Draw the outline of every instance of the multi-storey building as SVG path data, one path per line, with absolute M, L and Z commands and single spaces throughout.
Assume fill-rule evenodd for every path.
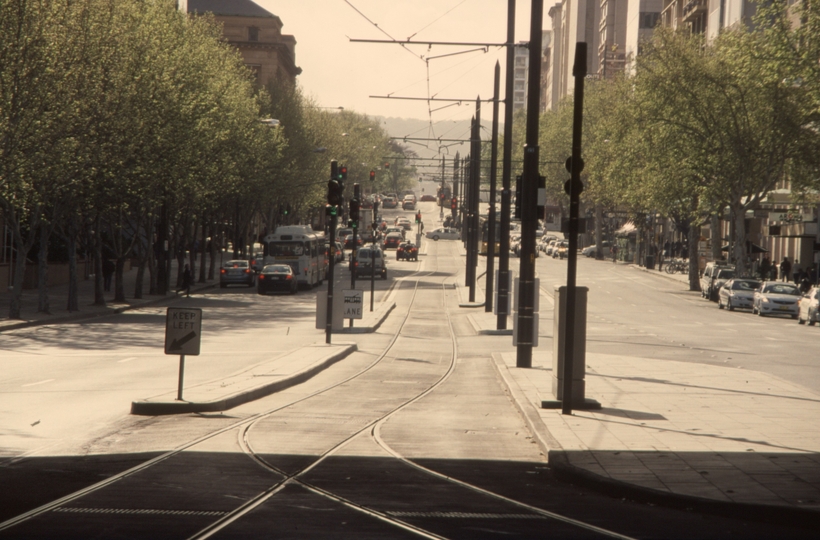
M 295 61 L 295 49 L 296 41 L 294 36 L 282 34 L 283 22 L 276 16 L 250 0 L 187 0 L 187 9 L 190 14 L 212 13 L 217 21 L 223 25 L 223 36 L 226 41 L 238 49 L 244 60 L 246 66 L 254 73 L 259 84 L 268 85 L 271 81 L 284 79 L 294 83 L 302 68 L 297 67 Z

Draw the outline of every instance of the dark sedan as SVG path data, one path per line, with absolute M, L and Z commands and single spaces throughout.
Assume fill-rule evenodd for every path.
M 226 262 L 224 266 L 220 269 L 220 287 L 223 288 L 230 284 L 243 284 L 251 288 L 255 283 L 255 273 L 247 260 L 231 260 Z
M 273 292 L 285 292 L 291 294 L 296 294 L 298 286 L 291 267 L 287 265 L 277 264 L 264 266 L 258 277 L 258 294 L 263 295 Z
M 418 249 L 412 242 L 406 242 L 399 245 L 397 249 L 396 256 L 396 260 L 411 260 L 418 261 Z

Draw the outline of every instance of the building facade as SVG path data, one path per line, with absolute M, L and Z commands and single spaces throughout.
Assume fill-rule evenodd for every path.
M 286 80 L 293 83 L 301 72 L 295 61 L 295 38 L 291 35 L 282 34 L 283 22 L 276 16 L 250 0 L 187 0 L 187 12 L 192 15 L 212 13 L 217 21 L 223 26 L 223 36 L 226 41 L 238 49 L 244 60 L 245 64 L 254 74 L 259 85 L 266 86 L 276 80 Z

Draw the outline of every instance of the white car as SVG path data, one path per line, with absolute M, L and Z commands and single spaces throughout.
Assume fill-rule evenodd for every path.
M 784 314 L 789 315 L 793 318 L 798 318 L 798 302 L 802 295 L 798 287 L 788 282 L 766 281 L 761 283 L 760 287 L 755 291 L 752 311 L 760 316 L 771 314 Z
M 760 281 L 754 279 L 736 278 L 728 281 L 719 289 L 718 296 L 718 308 L 723 309 L 724 307 L 730 311 L 739 308 L 752 309 L 753 305 L 755 291 L 760 285 Z
M 450 240 L 456 240 L 460 239 L 460 234 L 458 230 L 454 228 L 442 227 L 425 233 L 425 236 L 437 242 L 439 239 Z
M 816 322 L 820 321 L 820 287 L 815 286 L 810 289 L 808 293 L 799 300 L 798 323 L 802 324 L 806 321 L 809 326 L 813 326 Z

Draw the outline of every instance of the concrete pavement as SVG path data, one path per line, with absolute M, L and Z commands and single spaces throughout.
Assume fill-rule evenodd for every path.
M 820 435 L 814 423 L 820 415 L 820 396 L 800 386 L 764 373 L 702 364 L 603 354 L 586 353 L 586 397 L 599 401 L 604 407 L 594 411 L 575 410 L 571 415 L 562 415 L 560 410 L 541 408 L 542 400 L 552 400 L 552 343 L 543 342 L 544 333 L 551 339 L 552 328 L 541 331 L 542 343 L 533 351 L 532 368 L 517 368 L 515 351 L 494 356 L 496 367 L 549 459 L 552 470 L 574 481 L 597 485 L 630 496 L 651 501 L 659 499 L 686 507 L 707 506 L 733 512 L 748 512 L 813 521 L 820 519 Z M 496 326 L 497 316 L 474 309 L 469 317 L 476 331 L 488 335 Z M 636 272 L 650 272 L 678 282 L 688 290 L 688 276 L 630 266 Z M 483 282 L 477 288 L 476 300 L 483 300 Z

